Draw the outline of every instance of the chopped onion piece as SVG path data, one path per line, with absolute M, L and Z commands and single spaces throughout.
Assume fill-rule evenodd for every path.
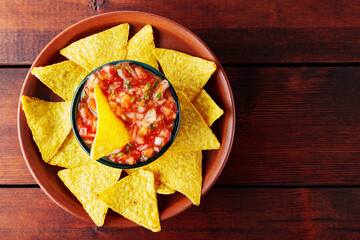
M 169 85 L 168 81 L 164 80 L 159 83 L 159 88 L 162 92 L 166 90 L 169 86 Z
M 88 145 L 92 145 L 93 144 L 93 140 L 84 140 L 84 142 Z
M 154 151 L 159 152 L 161 150 L 157 147 L 154 147 Z
M 142 151 L 146 149 L 147 147 L 148 149 L 148 145 L 146 143 L 145 145 L 139 146 L 138 149 L 140 151 Z
M 143 119 L 144 118 L 144 114 L 138 113 L 136 113 L 135 118 L 138 119 Z
M 138 110 L 141 114 L 142 113 L 147 109 L 143 107 L 141 107 L 139 105 Z
M 135 119 L 135 113 L 133 112 L 128 112 L 130 113 L 126 113 L 126 116 L 131 119 Z
M 133 157 L 129 157 L 126 161 L 126 163 L 130 165 L 134 165 L 135 163 L 135 161 Z
M 163 138 L 157 137 L 156 136 L 154 143 L 155 145 L 160 146 L 163 144 L 164 140 Z
M 110 71 L 110 66 L 108 65 L 105 66 L 101 69 L 103 70 L 109 75 L 107 76 L 111 76 Z
M 136 137 L 135 141 L 140 144 L 144 144 L 145 143 L 143 138 L 138 136 L 139 137 Z M 141 150 L 140 149 L 140 151 L 141 151 Z
M 116 150 L 109 154 L 110 155 L 120 153 L 121 149 L 116 149 Z
M 161 105 L 165 103 L 166 101 L 166 99 L 164 98 L 160 100 L 156 103 L 159 105 Z
M 122 70 L 123 69 L 117 69 L 117 72 L 119 76 L 124 80 L 122 81 L 126 81 L 127 79 L 127 78 L 124 74 Z
M 144 118 L 139 124 L 139 125 L 147 127 L 148 126 L 152 123 L 155 122 L 157 117 L 155 109 L 150 109 L 146 114 Z

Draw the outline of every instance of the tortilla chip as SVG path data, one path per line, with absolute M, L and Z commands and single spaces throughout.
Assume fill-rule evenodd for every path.
M 157 69 L 158 69 L 158 64 L 156 59 L 152 52 L 155 48 L 155 46 L 152 27 L 151 25 L 146 25 L 130 39 L 127 45 L 127 54 L 125 59 L 128 60 L 133 60 L 145 63 Z
M 131 140 L 128 131 L 125 126 L 121 119 L 116 116 L 111 109 L 108 102 L 106 97 L 103 93 L 101 89 L 97 86 L 94 90 L 95 97 L 97 108 L 98 116 L 97 127 L 97 131 L 94 142 L 91 149 L 91 159 L 96 160 L 107 155 L 120 148 L 127 144 Z
M 126 170 L 127 173 L 134 174 L 141 169 L 144 170 L 154 172 L 156 180 L 160 181 L 173 189 L 182 193 L 188 197 L 195 205 L 199 205 L 200 203 L 202 183 L 202 151 L 175 152 L 171 152 L 167 151 L 159 158 L 155 161 L 138 169 L 131 169 Z
M 130 220 L 155 232 L 161 231 L 155 187 L 155 183 L 154 174 L 150 172 L 140 170 L 136 173 L 128 176 L 98 194 L 98 197 L 112 209 Z
M 185 95 L 183 92 L 178 92 L 178 95 L 180 103 L 181 118 L 180 125 L 176 138 L 171 146 L 168 151 L 192 151 L 201 150 L 218 149 L 220 148 L 220 144 L 216 137 L 203 119 L 200 114 Z
M 203 89 L 193 102 L 194 105 L 201 115 L 209 127 L 213 124 L 213 122 L 219 118 L 224 112 L 213 100 L 207 93 L 204 89 Z
M 72 130 L 62 145 L 59 149 L 55 156 L 48 162 L 50 165 L 54 165 L 66 168 L 74 168 L 87 165 L 94 164 L 94 162 L 90 157 L 82 148 L 78 142 Z
M 58 172 L 58 175 L 70 191 L 73 193 L 83 206 L 86 211 L 97 226 L 102 226 L 108 209 L 108 206 L 100 200 L 98 198 L 96 194 L 102 191 L 114 183 L 119 179 L 121 173 L 121 169 L 111 168 L 99 163 L 96 163 L 91 165 L 70 169 L 65 169 Z
M 65 61 L 44 67 L 34 67 L 31 71 L 35 76 L 55 93 L 63 99 L 69 101 L 73 99 L 76 90 L 82 80 L 86 77 L 89 72 L 85 69 L 71 61 Z
M 155 186 L 156 192 L 157 194 L 170 195 L 175 193 L 175 190 L 169 187 L 163 183 L 157 180 L 155 180 Z M 140 168 L 138 169 L 124 169 L 124 171 L 128 174 L 133 174 L 137 172 Z
M 155 183 L 155 185 L 156 193 L 166 195 L 170 195 L 175 193 L 175 190 L 160 182 L 156 180 Z
M 126 48 L 129 32 L 129 24 L 127 23 L 122 24 L 104 31 L 87 37 L 79 40 L 71 44 L 65 48 L 60 51 L 60 53 L 69 59 L 90 71 L 106 63 L 118 60 L 124 60 L 126 53 Z
M 34 140 L 38 147 L 42 157 L 45 162 L 48 162 L 57 152 L 66 138 L 71 129 L 70 112 L 70 102 L 47 102 L 34 97 L 22 96 L 21 100 L 22 102 L 22 107 L 26 116 L 28 125 L 32 133 Z
M 170 82 L 176 90 L 182 91 L 188 96 L 191 101 L 198 95 L 203 87 L 216 69 L 216 63 L 209 61 L 196 57 L 188 55 L 184 53 L 173 50 L 166 49 L 156 48 L 153 52 L 160 64 L 163 70 L 165 75 Z

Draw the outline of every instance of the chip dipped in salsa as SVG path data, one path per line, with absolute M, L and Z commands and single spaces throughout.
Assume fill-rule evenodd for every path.
M 170 141 L 178 111 L 177 104 L 170 90 L 169 82 L 137 64 L 132 62 L 118 62 L 120 63 L 106 65 L 100 68 L 88 76 L 78 104 L 76 116 L 76 126 L 79 134 L 87 145 L 91 147 L 95 139 L 97 128 L 97 110 L 94 92 L 95 87 L 98 85 L 106 97 L 111 109 L 124 123 L 131 137 L 131 141 L 123 147 L 109 154 L 106 158 L 114 162 L 131 165 L 146 161 L 158 153 Z

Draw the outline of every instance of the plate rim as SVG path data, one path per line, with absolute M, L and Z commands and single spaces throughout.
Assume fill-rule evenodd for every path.
M 181 30 L 186 33 L 199 42 L 212 57 L 215 61 L 217 66 L 217 71 L 219 71 L 223 74 L 230 99 L 231 107 L 231 119 L 230 123 L 232 127 L 231 131 L 228 132 L 229 143 L 224 150 L 225 154 L 221 165 L 217 167 L 216 173 L 210 180 L 209 178 L 210 183 L 204 187 L 204 175 L 203 177 L 201 199 L 208 192 L 218 179 L 224 168 L 228 160 L 233 144 L 235 132 L 236 119 L 235 104 L 230 83 L 224 70 L 221 64 L 215 55 L 205 43 L 193 32 L 184 26 L 168 18 L 156 14 L 139 11 L 114 11 L 111 12 L 95 15 L 81 20 L 67 27 L 50 40 L 40 52 L 33 62 L 25 78 L 20 92 L 17 115 L 17 125 L 20 148 L 24 159 L 28 168 L 36 182 L 50 199 L 67 212 L 74 216 L 88 222 L 92 220 L 89 217 L 85 218 L 77 213 L 72 211 L 69 209 L 52 195 L 48 189 L 44 186 L 32 167 L 29 160 L 26 152 L 24 148 L 24 143 L 22 139 L 21 117 L 22 111 L 21 102 L 21 98 L 24 94 L 25 88 L 29 82 L 29 78 L 31 75 L 31 69 L 36 66 L 36 64 L 41 56 L 49 49 L 52 44 L 64 35 L 72 30 L 85 23 L 100 18 L 108 17 L 112 15 L 129 14 L 146 16 L 162 20 L 178 27 L 176 31 Z M 162 221 L 175 216 L 184 211 L 193 205 L 189 199 L 184 203 L 181 208 L 177 208 L 173 213 L 163 217 L 159 216 Z M 127 219 L 126 220 L 134 224 L 130 224 L 125 227 L 137 227 L 138 225 Z M 112 226 L 106 223 L 106 219 L 104 226 Z M 111 225 L 118 227 L 123 227 L 118 225 Z M 82 210 L 87 214 L 83 208 Z

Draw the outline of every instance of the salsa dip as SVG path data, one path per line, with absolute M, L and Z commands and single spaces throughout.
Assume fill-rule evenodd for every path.
M 176 94 L 167 80 L 141 66 L 142 64 L 132 61 L 121 61 L 104 65 L 88 75 L 79 100 L 77 105 L 76 114 L 76 128 L 84 143 L 91 148 L 95 138 L 97 129 L 97 109 L 94 92 L 95 87 L 98 85 L 106 97 L 110 107 L 114 114 L 123 121 L 131 137 L 131 141 L 123 147 L 106 156 L 105 158 L 115 163 L 131 165 L 146 161 L 159 153 L 164 147 L 172 139 L 175 122 L 179 114 L 178 104 L 175 100 L 173 95 Z

